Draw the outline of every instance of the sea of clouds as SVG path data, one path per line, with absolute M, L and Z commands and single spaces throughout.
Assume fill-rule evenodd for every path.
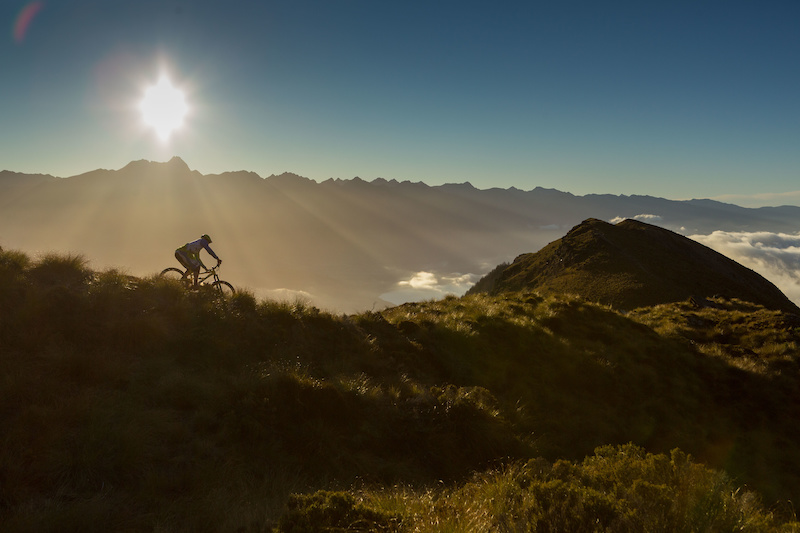
M 689 235 L 688 237 L 721 253 L 760 274 L 779 288 L 793 302 L 800 305 L 800 233 L 740 232 L 716 231 L 707 235 Z

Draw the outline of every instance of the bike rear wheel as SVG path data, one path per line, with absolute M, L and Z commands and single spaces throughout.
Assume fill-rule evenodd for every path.
M 160 274 L 161 277 L 167 279 L 179 282 L 188 287 L 191 283 L 189 276 L 183 270 L 173 267 L 171 267 L 163 270 Z
M 222 297 L 228 297 L 232 296 L 235 292 L 235 290 L 231 284 L 225 281 L 220 280 L 212 283 L 212 288 L 219 293 Z

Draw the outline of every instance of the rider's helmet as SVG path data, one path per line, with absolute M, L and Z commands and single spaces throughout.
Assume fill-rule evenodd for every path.
M 203 234 L 201 237 L 201 238 L 207 240 L 209 244 L 210 242 L 211 244 L 212 240 L 208 234 Z

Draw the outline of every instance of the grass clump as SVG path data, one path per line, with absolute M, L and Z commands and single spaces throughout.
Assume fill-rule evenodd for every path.
M 93 276 L 93 272 L 88 266 L 88 260 L 80 254 L 63 254 L 49 253 L 39 259 L 27 272 L 28 276 L 35 282 L 41 285 L 54 286 L 60 286 L 70 288 L 78 288 L 89 282 Z
M 277 530 L 280 533 L 312 533 L 324 531 L 371 532 L 403 532 L 399 518 L 388 513 L 372 509 L 356 501 L 355 497 L 347 492 L 318 491 L 309 495 L 292 495 L 288 500 L 286 512 L 281 516 Z
M 24 252 L 16 250 L 7 250 L 0 248 L 0 268 L 4 276 L 11 275 L 15 275 L 19 274 L 28 268 L 31 263 L 30 257 Z

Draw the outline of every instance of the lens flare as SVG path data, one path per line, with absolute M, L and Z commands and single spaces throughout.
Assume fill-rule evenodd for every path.
M 13 30 L 13 38 L 16 43 L 22 43 L 31 24 L 36 15 L 43 9 L 44 5 L 42 1 L 36 1 L 28 4 L 22 9 L 15 22 Z

